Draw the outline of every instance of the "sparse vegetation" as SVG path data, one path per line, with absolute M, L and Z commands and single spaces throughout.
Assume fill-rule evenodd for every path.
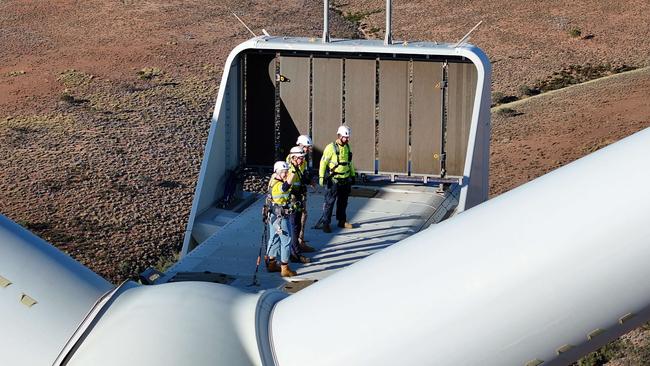
M 164 272 L 177 262 L 180 260 L 180 252 L 175 252 L 168 256 L 161 256 L 158 260 L 158 261 L 154 267 L 157 271 Z
M 370 15 L 382 12 L 384 10 L 380 9 L 375 9 L 373 10 L 356 12 L 344 13 L 343 16 L 345 20 L 358 24 L 363 20 Z
M 146 67 L 142 69 L 137 73 L 140 78 L 144 80 L 150 80 L 156 77 L 161 76 L 165 73 L 159 68 L 155 67 Z
M 61 96 L 60 99 L 62 101 L 72 105 L 77 105 L 84 104 L 89 102 L 87 99 L 77 98 L 70 94 L 69 91 L 64 91 Z
M 175 181 L 165 180 L 158 182 L 157 186 L 164 188 L 169 188 L 171 189 L 181 187 L 184 185 L 182 183 Z
M 492 95 L 492 107 L 497 106 L 503 104 L 510 103 L 518 100 L 520 99 L 516 96 L 512 95 L 507 95 L 501 92 L 494 92 Z
M 625 358 L 629 360 L 628 365 L 650 365 L 650 347 L 647 343 L 643 346 L 638 346 L 632 347 L 631 351 L 625 353 L 630 355 Z
M 350 4 L 334 1 L 332 4 L 332 10 L 342 17 L 346 21 L 353 25 L 357 32 L 356 36 L 360 36 L 364 38 L 375 38 L 379 36 L 380 28 L 374 26 L 368 30 L 368 25 L 365 21 L 368 16 L 384 11 L 380 8 L 366 11 L 351 11 L 347 12 L 342 9 Z
M 610 75 L 636 69 L 636 67 L 624 64 L 618 65 L 605 64 L 595 65 L 588 63 L 584 65 L 571 65 L 558 72 L 554 73 L 545 80 L 537 81 L 531 89 L 538 93 L 564 88 L 568 86 L 577 84 Z
M 42 129 L 59 130 L 67 127 L 74 123 L 74 120 L 71 116 L 62 114 L 51 114 L 49 115 L 15 116 L 9 117 L 3 120 L 0 120 L 0 131 L 3 128 L 7 128 L 16 131 L 31 132 Z
M 65 86 L 69 88 L 72 87 L 76 87 L 90 83 L 94 79 L 93 75 L 80 71 L 73 69 L 69 69 L 60 73 L 57 79 L 59 81 Z
M 544 80 L 537 80 L 533 86 L 525 85 L 519 86 L 519 94 L 524 97 L 537 95 L 546 92 L 559 89 L 607 76 L 636 69 L 637 67 L 624 64 L 617 65 L 605 64 L 595 65 L 588 63 L 584 65 L 571 65 L 558 72 L 555 72 Z M 495 104 L 497 99 L 493 97 Z
M 222 71 L 222 67 L 218 65 L 211 63 L 207 63 L 202 66 L 203 70 L 210 73 L 215 74 L 220 74 Z
M 586 145 L 584 149 L 586 155 L 587 154 L 594 152 L 615 142 L 616 142 L 616 140 L 609 138 L 604 138 L 606 139 L 601 139 Z
M 74 103 L 75 98 L 73 96 L 66 92 L 65 92 L 60 96 L 60 100 L 64 102 L 71 103 L 71 104 Z
M 134 271 L 132 267 L 134 265 L 130 262 L 132 261 L 125 260 L 118 263 L 118 270 L 120 274 L 124 277 L 131 277 L 138 271 Z
M 519 91 L 520 95 L 525 96 L 532 96 L 540 94 L 541 92 L 538 88 L 534 87 L 531 87 L 527 85 L 522 85 L 519 87 Z
M 505 107 L 507 108 L 501 108 L 497 110 L 497 114 L 503 116 L 508 117 L 512 117 L 524 114 L 515 110 L 516 109 L 509 108 Z
M 581 37 L 582 33 L 581 29 L 576 27 L 572 27 L 568 32 L 571 37 L 576 38 Z
M 576 363 L 573 365 L 582 366 L 601 366 L 612 360 L 619 358 L 623 355 L 621 351 L 625 347 L 624 343 L 626 343 L 620 339 L 618 339 L 602 347 L 598 350 L 587 355 L 582 358 Z
M 14 221 L 16 222 L 14 223 L 16 223 L 21 226 L 26 228 L 29 223 L 29 222 L 23 219 L 18 219 Z
M 6 75 L 10 77 L 15 77 L 26 74 L 27 73 L 23 70 L 19 70 L 17 71 L 12 71 L 7 73 Z
M 9 128 L 11 129 L 11 130 L 20 134 L 28 134 L 36 131 L 36 129 L 30 127 L 24 126 L 13 126 Z

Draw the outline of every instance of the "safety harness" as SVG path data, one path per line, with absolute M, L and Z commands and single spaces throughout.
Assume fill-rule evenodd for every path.
M 336 158 L 336 164 L 331 169 L 328 165 L 328 170 L 326 176 L 326 180 L 331 179 L 337 179 L 336 175 L 340 174 L 335 171 L 340 166 L 347 166 L 351 164 L 353 156 L 353 154 L 348 144 L 349 154 L 347 162 L 340 162 L 340 148 L 337 142 L 336 141 L 332 142 L 332 143 Z M 337 178 L 340 179 L 342 178 Z

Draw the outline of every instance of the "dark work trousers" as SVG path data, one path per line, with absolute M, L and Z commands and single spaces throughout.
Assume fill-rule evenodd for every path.
M 291 252 L 296 255 L 301 253 L 298 240 L 302 225 L 302 221 L 301 219 L 302 215 L 302 211 L 295 211 L 289 216 L 289 220 L 291 227 Z
M 337 202 L 336 213 L 336 221 L 343 222 L 347 221 L 346 214 L 346 210 L 348 202 L 348 198 L 351 192 L 351 183 L 349 179 L 343 179 L 336 182 L 333 180 L 328 181 L 323 208 L 323 215 L 320 222 L 324 225 L 330 225 L 334 202 Z

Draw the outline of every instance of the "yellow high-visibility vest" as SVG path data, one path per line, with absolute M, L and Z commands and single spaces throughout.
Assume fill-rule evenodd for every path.
M 336 141 L 327 145 L 323 152 L 323 154 L 320 162 L 319 173 L 319 178 L 324 178 L 327 169 L 329 169 L 333 178 L 338 179 L 348 178 L 356 174 L 351 158 L 352 155 L 349 144 L 341 145 Z M 333 145 L 337 144 L 338 149 Z
M 286 191 L 283 191 L 282 188 L 284 182 L 273 177 L 269 183 L 271 198 L 271 202 L 278 205 L 283 206 L 287 205 L 290 199 L 290 189 Z

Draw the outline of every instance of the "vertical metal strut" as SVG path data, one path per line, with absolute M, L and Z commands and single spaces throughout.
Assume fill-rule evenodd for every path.
M 392 4 L 391 0 L 386 0 L 386 27 L 384 43 L 385 45 L 389 45 L 392 44 Z
M 247 125 L 248 121 L 247 120 L 248 116 L 247 101 L 248 96 L 247 92 L 247 73 L 248 63 L 247 55 L 245 54 L 241 57 L 242 63 L 241 73 L 242 79 L 241 84 L 242 88 L 241 92 L 242 100 L 241 133 L 240 141 L 241 147 L 241 163 L 246 165 L 247 161 Z
M 443 77 L 442 75 L 441 90 L 442 88 L 441 95 L 441 141 L 440 172 L 441 177 L 444 178 L 446 174 L 446 159 L 447 155 L 446 150 L 447 119 L 448 113 L 447 114 L 448 105 L 448 61 L 445 61 L 442 67 Z
M 329 29 L 329 0 L 324 0 L 324 13 L 323 17 L 324 21 L 323 24 L 323 31 L 322 42 L 327 44 L 330 40 Z
M 281 109 L 280 86 L 280 54 L 276 52 L 275 63 L 275 105 L 274 128 L 274 161 L 278 161 L 281 160 L 280 153 L 281 141 L 280 137 L 281 131 L 281 123 L 280 119 Z

